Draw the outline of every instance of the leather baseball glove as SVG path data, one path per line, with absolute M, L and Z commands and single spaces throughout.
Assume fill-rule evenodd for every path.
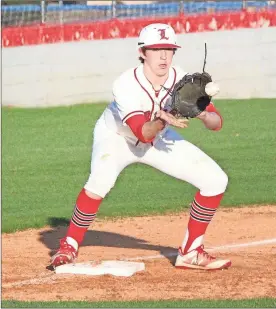
M 176 117 L 180 117 L 193 118 L 197 116 L 206 109 L 210 102 L 212 97 L 206 93 L 206 85 L 209 84 L 208 86 L 213 85 L 211 76 L 208 73 L 204 72 L 202 73 L 187 74 L 180 80 L 176 83 L 171 93 L 171 109 L 170 113 Z

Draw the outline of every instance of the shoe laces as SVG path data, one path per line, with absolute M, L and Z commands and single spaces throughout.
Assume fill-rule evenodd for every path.
M 204 250 L 204 245 L 201 245 L 201 246 L 197 248 L 197 250 L 198 254 L 202 254 L 203 256 L 209 260 L 213 260 L 216 259 L 216 258 L 212 256 L 207 252 Z

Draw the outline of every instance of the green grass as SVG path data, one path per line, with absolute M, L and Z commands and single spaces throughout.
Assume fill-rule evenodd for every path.
M 276 299 L 268 298 L 255 298 L 257 299 L 235 300 L 215 300 L 211 301 L 207 300 L 194 300 L 180 301 L 176 300 L 172 301 L 155 301 L 133 302 L 80 302 L 30 302 L 8 301 L 2 301 L 2 308 L 275 308 L 276 304 Z
M 8 232 L 47 225 L 50 217 L 70 219 L 77 195 L 89 176 L 92 138 L 92 130 L 96 120 L 105 108 L 105 104 L 92 104 L 67 107 L 32 109 L 2 108 L 2 232 Z M 216 103 L 224 117 L 224 128 L 219 133 L 206 130 L 198 120 L 191 120 L 189 128 L 179 132 L 215 159 L 229 175 L 229 185 L 221 206 L 234 206 L 256 204 L 275 204 L 276 148 L 275 120 L 276 116 L 276 99 L 257 99 L 253 100 L 224 100 Z M 172 178 L 148 166 L 134 164 L 123 171 L 118 180 L 116 185 L 104 201 L 100 209 L 99 217 L 112 216 L 134 216 L 179 211 L 187 207 L 197 189 L 188 184 Z

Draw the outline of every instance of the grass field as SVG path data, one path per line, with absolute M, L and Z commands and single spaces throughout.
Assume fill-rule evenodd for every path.
M 2 232 L 7 232 L 45 226 L 54 218 L 70 220 L 76 197 L 89 175 L 93 127 L 97 119 L 105 108 L 105 104 L 90 104 L 67 107 L 32 109 L 2 108 Z M 206 130 L 198 120 L 191 120 L 189 128 L 179 132 L 215 159 L 229 175 L 229 185 L 221 207 L 266 204 L 276 204 L 275 185 L 276 137 L 275 133 L 276 103 L 274 99 L 257 99 L 253 100 L 222 100 L 215 103 L 224 116 L 224 129 L 216 133 Z M 124 170 L 120 176 L 115 187 L 106 198 L 100 208 L 99 217 L 119 217 L 178 212 L 190 204 L 196 189 L 190 185 L 172 178 L 147 166 L 135 164 Z M 2 307 L 72 307 L 182 307 L 275 307 L 275 299 L 256 299 L 243 301 L 213 301 L 130 303 L 30 303 L 3 301 Z
M 263 299 L 259 299 L 243 300 L 225 300 L 219 301 L 197 300 L 193 300 L 183 301 L 183 300 L 152 302 L 148 301 L 142 302 L 96 302 L 92 303 L 88 302 L 46 302 L 48 303 L 30 302 L 4 301 L 3 300 L 2 305 L 3 308 L 47 308 L 272 308 L 276 307 L 276 299 L 267 298 Z
M 11 232 L 32 227 L 41 227 L 47 225 L 50 217 L 70 219 L 77 194 L 84 184 L 89 174 L 92 138 L 92 131 L 96 120 L 103 111 L 105 104 L 98 104 L 42 109 L 20 109 L 4 108 L 2 112 L 2 178 L 3 232 Z M 189 140 L 200 147 L 218 162 L 229 175 L 229 185 L 222 206 L 276 203 L 275 186 L 275 163 L 276 153 L 275 148 L 276 142 L 275 127 L 276 109 L 275 100 L 251 100 L 249 101 L 218 101 L 217 105 L 224 116 L 224 128 L 219 133 L 206 130 L 198 120 L 191 120 L 189 129 L 179 131 Z M 148 166 L 135 164 L 122 171 L 116 185 L 104 201 L 98 216 L 131 216 L 180 211 L 189 204 L 196 189 L 190 185 L 172 178 Z M 144 196 L 141 204 L 140 196 Z

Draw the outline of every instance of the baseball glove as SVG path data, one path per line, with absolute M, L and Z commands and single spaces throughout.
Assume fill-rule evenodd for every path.
M 176 117 L 180 117 L 193 118 L 199 115 L 203 111 L 204 111 L 209 104 L 211 100 L 211 96 L 206 93 L 205 88 L 208 83 L 213 82 L 211 77 L 208 73 L 204 72 L 202 73 L 186 74 L 183 78 L 176 83 L 171 93 L 171 109 L 170 113 Z

